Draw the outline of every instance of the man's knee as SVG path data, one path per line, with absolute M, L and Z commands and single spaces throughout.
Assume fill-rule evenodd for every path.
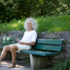
M 4 46 L 3 49 L 5 51 L 7 51 L 8 47 L 6 46 Z
M 11 51 L 15 50 L 14 44 L 11 48 Z
M 16 45 L 12 45 L 11 47 L 11 51 L 18 50 L 17 46 Z

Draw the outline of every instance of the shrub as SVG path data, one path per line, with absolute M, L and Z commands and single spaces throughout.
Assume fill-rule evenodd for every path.
M 70 60 L 68 60 L 64 62 L 61 62 L 57 65 L 56 65 L 48 70 L 70 70 Z

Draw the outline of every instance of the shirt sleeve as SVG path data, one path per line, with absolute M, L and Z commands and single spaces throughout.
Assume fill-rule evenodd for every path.
M 33 32 L 32 37 L 32 41 L 36 42 L 37 34 L 36 32 Z

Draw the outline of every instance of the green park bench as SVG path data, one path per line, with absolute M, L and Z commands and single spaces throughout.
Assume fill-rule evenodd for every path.
M 30 54 L 30 60 L 31 66 L 31 70 L 36 70 L 41 69 L 47 67 L 48 56 L 49 57 L 50 55 L 51 57 L 54 56 L 59 55 L 62 50 L 62 48 L 63 40 L 61 39 L 38 39 L 37 38 L 36 43 L 33 47 L 32 45 L 32 49 L 27 51 L 28 50 L 23 50 L 19 52 L 26 53 Z M 18 42 L 14 39 L 16 38 L 10 37 L 3 37 L 2 46 L 0 46 L 0 49 L 3 49 L 4 45 L 14 44 Z M 21 39 L 20 37 L 19 39 Z

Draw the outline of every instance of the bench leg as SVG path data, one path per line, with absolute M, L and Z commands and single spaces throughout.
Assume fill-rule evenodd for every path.
M 48 67 L 47 66 L 48 57 L 45 57 L 37 56 L 30 54 L 30 57 L 31 69 L 32 70 L 44 69 Z

